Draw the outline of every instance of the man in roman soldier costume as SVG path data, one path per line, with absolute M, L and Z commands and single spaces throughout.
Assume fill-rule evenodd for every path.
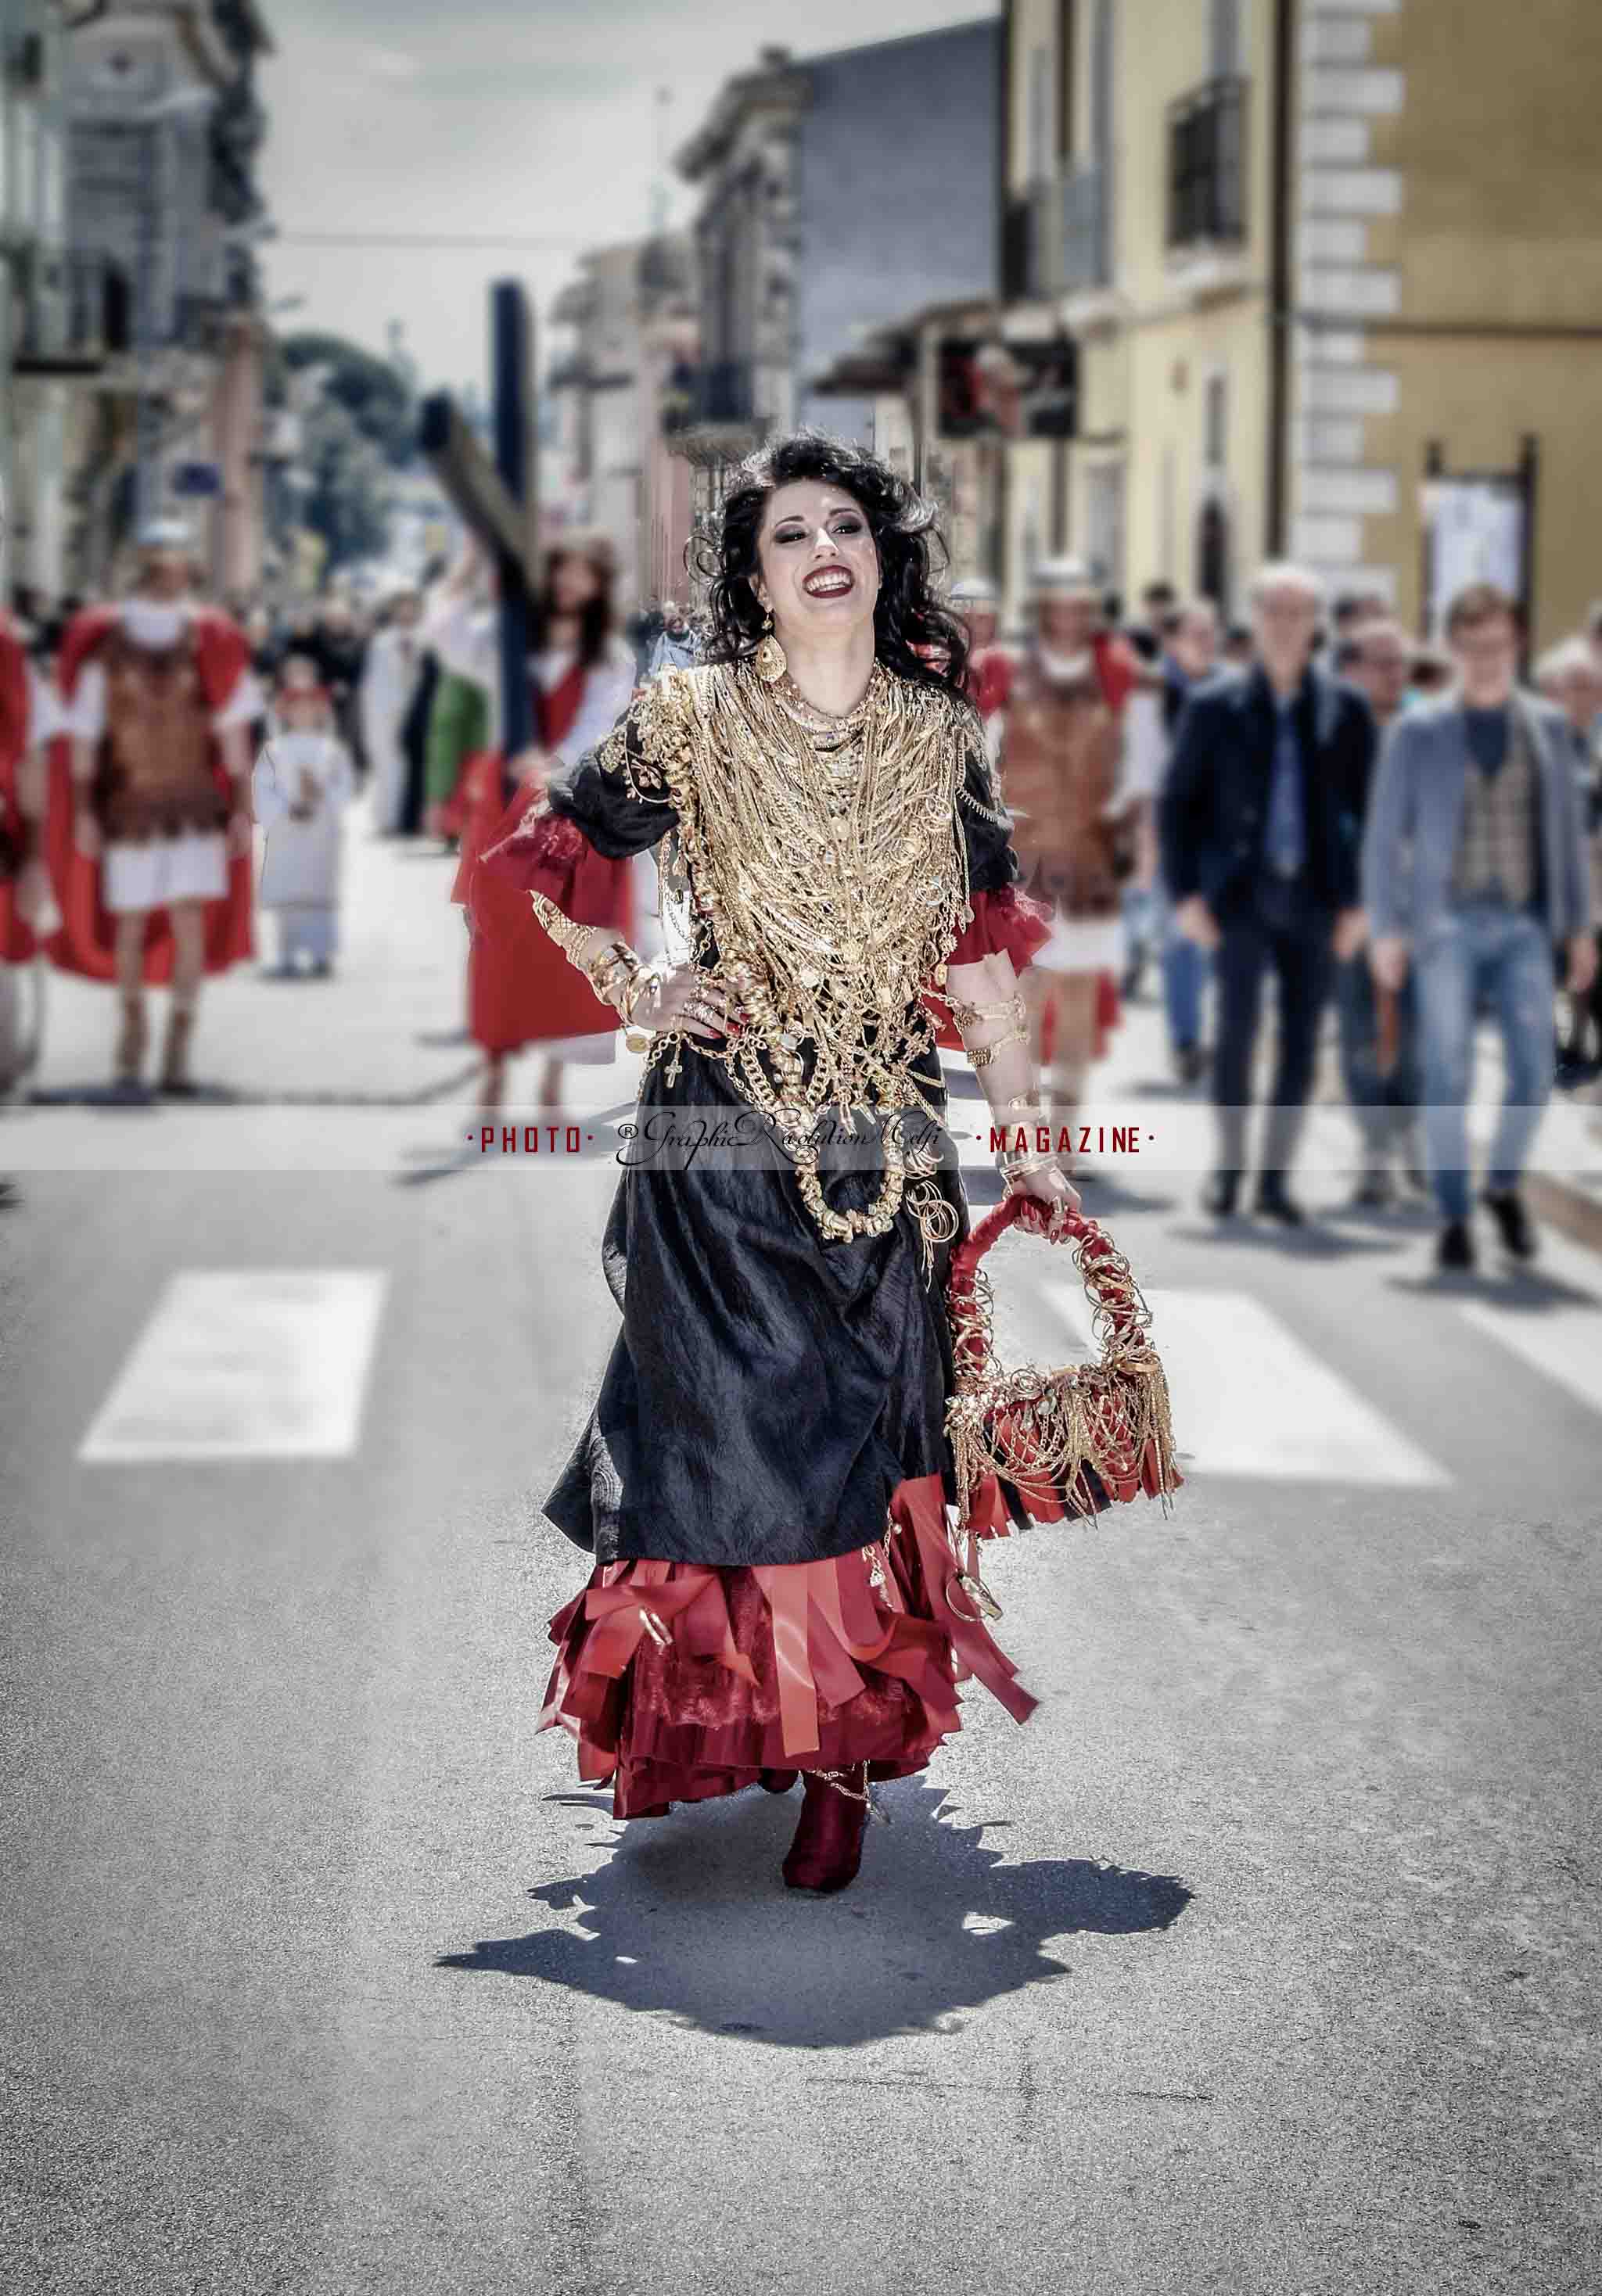
M 1015 847 L 1029 890 L 1053 909 L 1052 938 L 1036 955 L 1023 987 L 1051 1123 L 1071 1123 L 1089 1070 L 1117 1015 L 1117 979 L 1123 961 L 1120 886 L 1130 865 L 1140 794 L 1155 775 L 1125 750 L 1161 744 L 1161 721 L 1154 685 L 1146 693 L 1140 666 L 1126 643 L 1102 627 L 1097 593 L 1086 566 L 1064 558 L 1042 564 L 1034 577 L 1035 616 L 1031 644 L 1014 677 L 1001 720 L 1000 770 L 1004 799 L 1013 816 Z
M 146 987 L 170 982 L 171 993 L 159 1081 L 164 1093 L 190 1092 L 189 1050 L 202 978 L 251 955 L 251 726 L 265 709 L 244 636 L 229 618 L 196 603 L 187 529 L 163 520 L 142 530 L 136 589 L 121 605 L 86 610 L 68 627 L 59 669 L 70 737 L 58 746 L 57 802 L 53 806 L 52 862 L 62 920 L 46 951 L 63 968 L 117 982 L 122 1010 L 114 1069 L 119 1087 L 141 1088 L 147 1039 Z

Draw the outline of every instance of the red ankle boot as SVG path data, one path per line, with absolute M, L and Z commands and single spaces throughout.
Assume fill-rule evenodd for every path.
M 809 1771 L 806 1774 L 805 1800 L 796 1833 L 782 1867 L 785 1882 L 790 1887 L 823 1894 L 845 1888 L 857 1876 L 861 1858 L 864 1833 L 869 1813 L 866 1762 L 844 1771 Z

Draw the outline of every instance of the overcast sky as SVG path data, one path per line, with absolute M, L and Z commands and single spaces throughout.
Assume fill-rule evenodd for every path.
M 526 278 L 543 313 L 584 247 L 638 236 L 650 228 L 659 87 L 670 90 L 667 148 L 677 149 L 703 120 L 719 86 L 769 43 L 787 43 L 801 56 L 980 18 L 995 12 L 980 0 L 807 0 L 785 7 L 755 0 L 264 0 L 278 54 L 264 63 L 260 89 L 271 119 L 261 176 L 280 238 L 264 251 L 270 295 L 306 297 L 305 309 L 278 316 L 281 328 L 326 327 L 382 349 L 389 321 L 399 318 L 428 384 L 483 381 L 488 283 L 513 273 Z M 554 243 L 534 250 L 300 244 L 299 234 L 507 234 Z M 667 170 L 671 223 L 688 221 L 694 195 Z

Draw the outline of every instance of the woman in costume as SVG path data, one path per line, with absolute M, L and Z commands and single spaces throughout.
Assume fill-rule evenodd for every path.
M 582 1778 L 613 1782 L 616 1815 L 637 1818 L 752 1784 L 806 1793 L 784 1879 L 814 1891 L 844 1887 L 858 1871 L 870 1781 L 915 1774 L 958 1723 L 956 1680 L 975 1674 L 1021 1722 L 1034 1707 L 957 1576 L 947 1526 L 954 1479 L 944 1417 L 954 1372 L 941 1282 L 967 1214 L 941 1121 L 945 1102 L 928 990 L 947 999 L 999 1123 L 1039 1110 L 1016 975 L 1047 928 L 1014 886 L 1018 872 L 964 681 L 966 640 L 931 589 L 931 512 L 900 477 L 862 450 L 801 432 L 747 463 L 726 499 L 705 660 L 645 685 L 608 737 L 562 773 L 480 870 L 530 905 L 631 1031 L 649 1032 L 639 1134 L 732 1112 L 763 1146 L 657 1170 L 638 1152 L 622 1177 L 603 1243 L 604 1267 L 624 1320 L 596 1406 L 546 1512 L 596 1562 L 587 1586 L 550 1624 L 558 1653 L 541 1719 L 576 1736 Z M 618 872 L 666 836 L 689 902 L 691 961 L 644 963 L 612 931 Z M 1078 1201 L 1055 1156 L 1024 1149 L 1003 1163 L 1009 1185 L 1065 1209 Z M 867 1158 L 839 1170 L 823 1112 L 853 1110 Z
M 616 1019 L 555 948 L 513 885 L 476 873 L 481 851 L 538 803 L 546 776 L 561 755 L 574 759 L 601 741 L 626 706 L 636 679 L 633 654 L 612 633 L 613 560 L 606 538 L 567 536 L 549 552 L 533 610 L 530 672 L 537 742 L 511 765 L 517 788 L 508 810 L 505 765 L 498 742 L 474 761 L 452 898 L 468 908 L 472 937 L 469 955 L 469 1029 L 488 1061 L 481 1100 L 488 1111 L 502 1104 L 507 1056 L 535 1044 L 546 1053 L 538 1101 L 546 1110 L 560 1107 L 564 1059 L 609 1062 L 614 1054 Z M 499 691 L 493 621 L 472 614 L 464 581 L 457 582 L 428 627 L 446 668 L 468 676 L 476 668 L 492 696 Z M 626 885 L 614 922 L 628 931 L 633 912 Z

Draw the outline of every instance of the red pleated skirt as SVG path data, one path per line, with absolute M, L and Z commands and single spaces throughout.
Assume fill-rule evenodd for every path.
M 661 1815 L 665 1806 L 733 1792 L 755 1783 L 761 1768 L 846 1767 L 865 1760 L 873 1778 L 907 1775 L 924 1768 L 941 1740 L 959 1728 L 957 1684 L 977 1677 L 1021 1724 L 1037 1705 L 977 1615 L 949 1542 L 941 1478 L 932 1474 L 898 1486 L 883 1539 L 841 1556 L 801 1564 L 733 1566 L 639 1559 L 597 1566 L 586 1587 L 549 1623 L 556 1652 L 538 1727 L 563 1726 L 576 1738 L 580 1779 L 612 1785 L 616 1816 Z

